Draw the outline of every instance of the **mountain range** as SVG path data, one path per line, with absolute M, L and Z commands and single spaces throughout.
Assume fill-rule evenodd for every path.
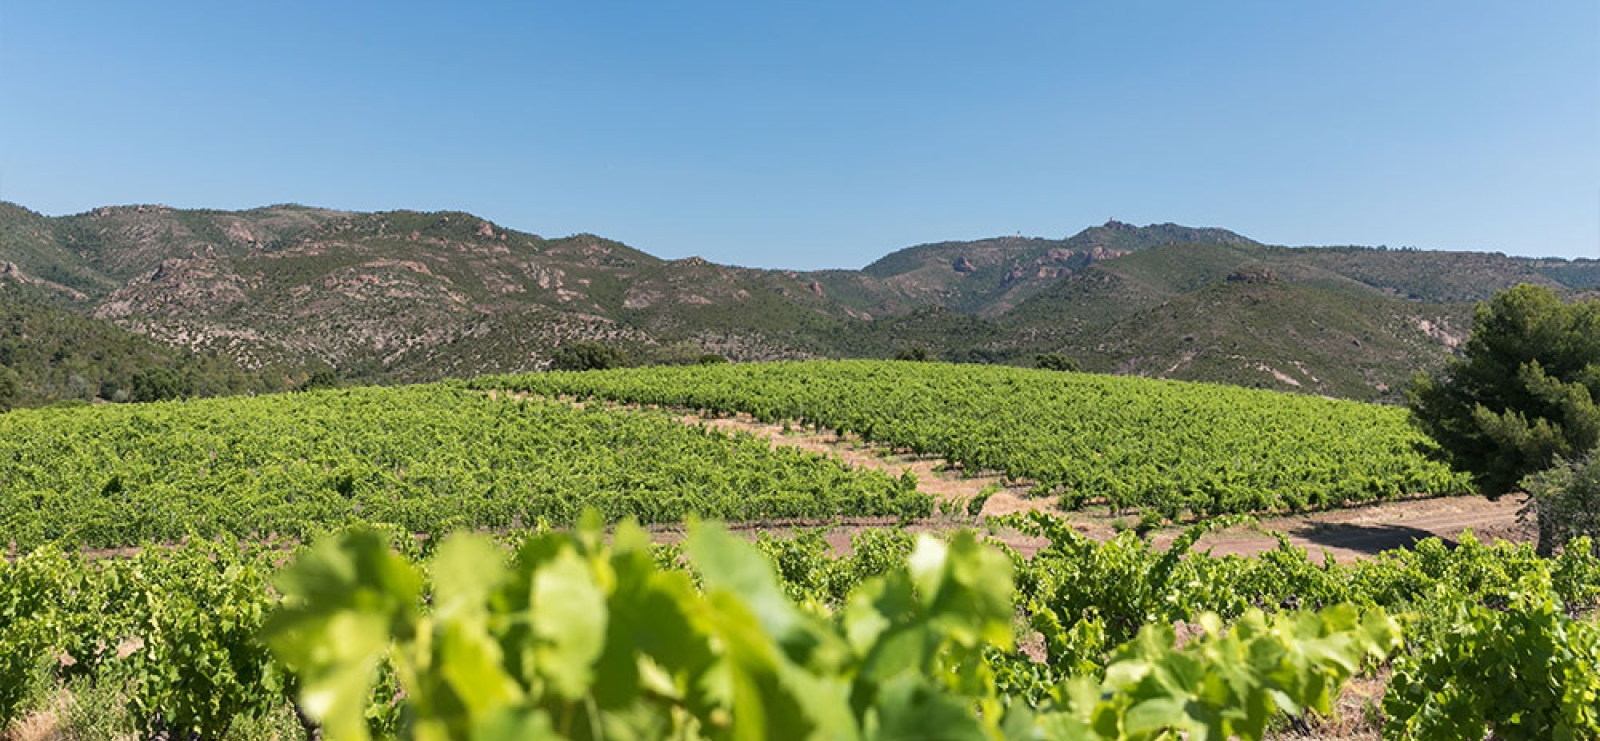
M 791 271 L 723 266 L 697 258 L 666 260 L 592 233 L 552 238 L 512 230 L 464 212 L 363 213 L 284 205 L 241 211 L 183 210 L 157 206 L 117 206 L 56 218 L 0 201 L 0 296 L 13 313 L 59 330 L 8 336 L 16 404 L 126 395 L 140 363 L 227 375 L 223 390 L 292 388 L 318 370 L 362 381 L 403 382 L 542 368 L 558 346 L 580 340 L 604 341 L 642 362 L 687 362 L 709 352 L 739 361 L 818 357 L 889 357 L 912 349 L 945 360 L 1026 364 L 1042 353 L 1064 354 L 1086 370 L 1221 382 L 1371 400 L 1395 400 L 1412 372 L 1439 366 L 1470 330 L 1472 304 L 1514 284 L 1535 282 L 1577 296 L 1600 288 L 1600 260 L 1533 259 L 1486 253 L 1265 245 L 1224 229 L 1108 222 L 1062 239 L 1009 237 L 919 245 L 891 253 L 859 270 Z M 95 364 L 93 353 L 107 345 L 130 348 L 116 373 Z M 39 370 L 40 363 L 75 363 L 77 383 Z M 40 354 L 44 334 L 56 349 Z M 57 377 L 48 389 L 35 378 Z

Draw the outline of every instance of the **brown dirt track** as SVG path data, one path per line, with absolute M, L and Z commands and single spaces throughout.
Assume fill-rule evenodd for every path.
M 1529 540 L 1533 534 L 1517 522 L 1518 498 L 1508 497 L 1495 502 L 1474 495 L 1400 500 L 1311 513 L 1261 517 L 1258 530 L 1287 533 L 1291 542 L 1316 554 L 1324 551 L 1342 562 L 1409 545 L 1430 536 L 1452 542 L 1469 528 L 1482 538 L 1500 538 L 1519 542 Z M 1055 499 L 1028 499 L 1026 485 L 1010 485 L 997 473 L 968 475 L 939 458 L 915 455 L 828 432 L 819 433 L 760 422 L 748 416 L 705 419 L 685 413 L 680 420 L 714 429 L 745 432 L 767 439 L 774 446 L 790 446 L 825 454 L 849 464 L 897 475 L 908 469 L 918 477 L 919 489 L 943 499 L 970 499 L 990 487 L 1002 487 L 986 501 L 982 514 L 988 516 L 1041 509 L 1054 511 Z M 1272 535 L 1243 527 L 1207 535 L 1197 548 L 1219 554 L 1254 554 L 1277 547 L 1277 540 Z M 1119 520 L 1131 525 L 1132 519 L 1091 512 L 1061 513 L 1084 535 L 1098 539 L 1112 538 Z M 995 536 L 1027 555 L 1044 544 L 1016 533 L 999 532 Z M 850 534 L 862 525 L 843 526 L 830 538 L 839 547 L 847 547 Z M 1157 544 L 1170 543 L 1182 529 L 1180 525 L 1154 533 Z M 938 525 L 926 525 L 914 529 L 939 529 Z

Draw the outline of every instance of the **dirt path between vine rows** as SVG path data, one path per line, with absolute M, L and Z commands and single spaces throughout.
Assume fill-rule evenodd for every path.
M 1206 536 L 1197 548 L 1219 554 L 1252 554 L 1277 548 L 1277 539 L 1266 530 L 1285 533 L 1293 544 L 1315 554 L 1326 552 L 1343 562 L 1399 547 L 1407 547 L 1430 536 L 1454 543 L 1468 528 L 1484 539 L 1530 540 L 1533 534 L 1518 522 L 1519 497 L 1506 497 L 1497 502 L 1473 496 L 1407 499 L 1311 513 L 1259 517 L 1259 529 L 1235 528 Z M 871 469 L 897 476 L 908 470 L 917 477 L 919 489 L 944 501 L 961 503 L 990 492 L 980 514 L 989 516 L 1034 510 L 1054 511 L 1066 517 L 1081 534 L 1100 540 L 1111 538 L 1120 525 L 1132 525 L 1136 518 L 1091 511 L 1064 513 L 1055 510 L 1055 498 L 1029 498 L 1027 483 L 1010 482 L 996 472 L 965 473 L 942 458 L 916 455 L 848 436 L 761 422 L 747 415 L 711 418 L 682 413 L 680 422 L 731 432 L 744 432 L 766 439 L 772 446 L 794 447 L 823 454 L 852 466 Z M 1015 532 L 999 531 L 994 536 L 1028 555 L 1044 544 Z M 1157 545 L 1169 544 L 1183 529 L 1169 526 L 1152 534 Z M 849 535 L 862 526 L 848 526 L 832 538 L 839 547 L 847 547 Z M 936 522 L 921 527 L 939 529 Z
M 1240 527 L 1209 534 L 1196 547 L 1217 554 L 1255 554 L 1278 547 L 1272 532 L 1283 532 L 1295 546 L 1307 549 L 1314 557 L 1324 552 L 1345 563 L 1435 536 L 1453 545 L 1469 529 L 1483 540 L 1533 541 L 1535 532 L 1516 517 L 1522 505 L 1521 496 L 1508 496 L 1494 502 L 1474 495 L 1404 499 L 1309 513 L 1259 516 L 1256 528 Z M 983 517 L 1035 510 L 1051 511 L 1066 518 L 1080 534 L 1102 541 L 1137 522 L 1137 516 L 1118 516 L 1102 509 L 1060 513 L 1054 497 L 1030 498 L 1028 482 L 1010 481 L 997 472 L 969 473 L 939 457 L 917 455 L 828 430 L 816 431 L 791 424 L 762 422 L 744 413 L 730 417 L 702 417 L 684 410 L 671 410 L 682 423 L 727 432 L 744 432 L 766 440 L 774 447 L 792 447 L 824 455 L 849 465 L 898 476 L 908 470 L 916 476 L 919 488 L 960 513 L 965 503 L 988 493 L 979 517 L 946 514 L 908 527 L 914 531 L 936 531 L 981 524 Z M 862 529 L 892 525 L 894 519 L 855 521 L 830 526 L 827 539 L 840 551 L 848 549 L 851 536 Z M 992 531 L 991 536 L 1029 556 L 1045 544 L 1042 540 L 1004 529 Z M 1159 529 L 1150 535 L 1157 545 L 1167 545 L 1183 531 L 1182 525 Z M 681 529 L 667 526 L 657 530 L 660 537 L 672 540 Z M 780 531 L 793 528 L 780 524 L 735 528 Z M 639 409 L 637 405 L 604 404 L 609 407 Z M 563 399 L 579 407 L 584 401 Z

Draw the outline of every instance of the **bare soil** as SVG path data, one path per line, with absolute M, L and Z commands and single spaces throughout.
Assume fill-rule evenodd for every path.
M 58 713 L 53 709 L 29 712 L 18 718 L 12 719 L 8 725 L 0 729 L 0 739 L 7 741 L 54 741 L 60 738 Z

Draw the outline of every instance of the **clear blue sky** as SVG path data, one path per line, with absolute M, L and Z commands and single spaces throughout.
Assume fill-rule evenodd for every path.
M 657 255 L 773 267 L 855 267 L 908 244 L 1018 233 L 1059 238 L 1108 219 L 1224 227 L 1279 244 L 1385 244 L 1543 255 L 1600 257 L 1600 3 L 1590 0 L 1399 2 L 822 2 L 181 2 L 110 0 L 0 0 L 0 197 L 53 215 L 126 202 L 237 209 L 286 201 L 350 209 L 460 209 L 546 237 L 588 231 L 619 239 Z

